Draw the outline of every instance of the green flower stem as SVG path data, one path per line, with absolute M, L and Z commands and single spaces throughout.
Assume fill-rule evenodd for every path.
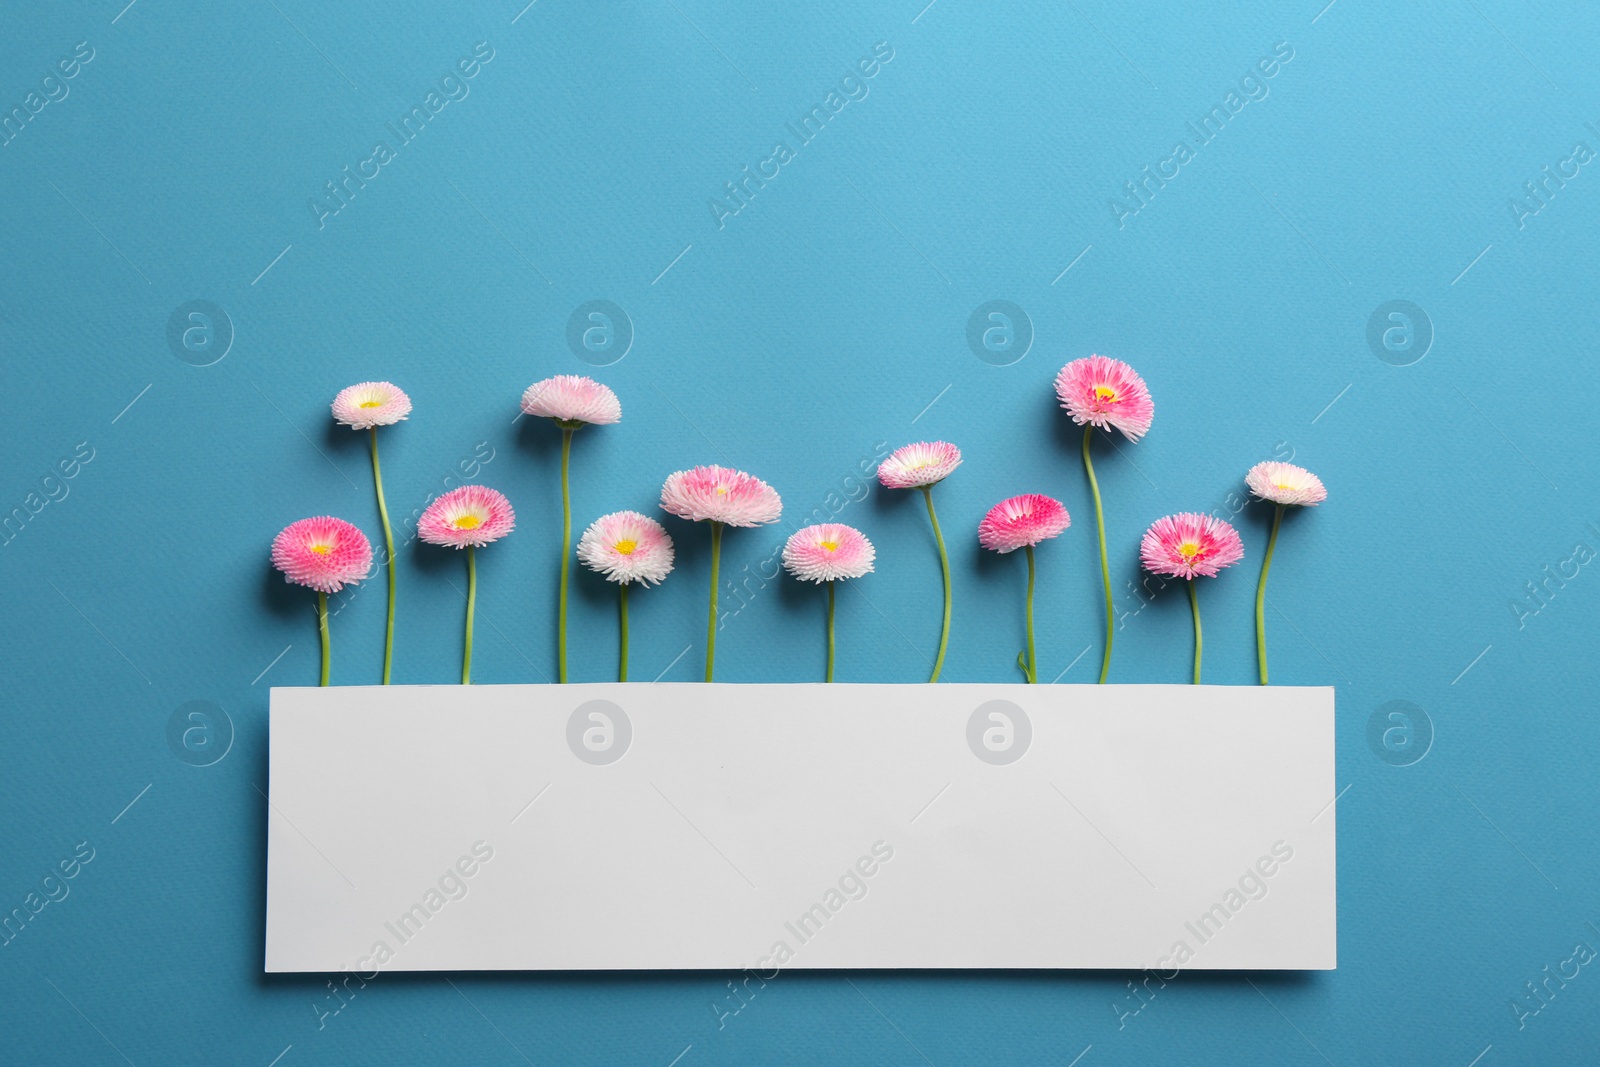
M 475 548 L 470 545 L 466 548 L 467 556 L 468 582 L 463 664 L 461 681 L 463 685 L 470 684 L 470 678 L 473 638 L 473 628 L 477 586 L 475 559 Z
M 1033 613 L 1035 578 L 1035 560 L 1033 546 L 1025 546 L 1028 570 L 1026 605 L 1027 664 L 1025 673 L 1030 684 L 1037 684 L 1037 669 L 1034 630 Z
M 712 540 L 709 611 L 705 676 L 705 681 L 710 683 L 713 679 L 717 618 L 720 552 L 723 524 L 714 520 L 710 523 Z
M 321 645 L 321 665 L 319 685 L 325 687 L 329 685 L 330 667 L 330 633 L 328 623 L 327 598 L 325 593 L 318 591 L 318 626 Z
M 369 428 L 372 462 L 378 507 L 386 545 L 388 580 L 388 604 L 382 676 L 382 684 L 390 685 L 394 631 L 394 605 L 397 567 L 392 532 L 384 495 L 380 465 L 376 430 L 375 426 Z
M 1285 509 L 1284 504 L 1277 504 L 1275 512 L 1272 527 L 1259 580 L 1255 611 L 1260 684 L 1268 685 L 1268 663 L 1266 643 L 1264 608 L 1266 586 L 1281 522 Z
M 563 537 L 558 600 L 558 682 L 567 683 L 567 612 L 571 543 L 571 510 L 569 480 L 569 466 L 573 427 L 562 426 L 561 478 L 563 513 Z
M 1190 578 L 1187 583 L 1193 618 L 1195 639 L 1194 646 L 1193 684 L 1197 685 L 1201 684 L 1202 640 L 1202 629 L 1196 589 L 1196 582 L 1195 578 Z
M 1102 502 L 1091 458 L 1091 442 L 1094 428 L 1092 424 L 1086 426 L 1082 444 L 1082 456 L 1094 503 L 1098 534 L 1099 549 L 1105 600 L 1106 618 L 1106 635 L 1099 683 L 1104 684 L 1107 680 L 1113 645 L 1115 617 L 1109 570 Z
M 827 604 L 826 621 L 827 653 L 825 682 L 829 683 L 833 682 L 835 656 L 835 584 L 832 580 L 827 583 Z
M 628 681 L 628 652 L 629 630 L 628 605 L 628 583 L 624 582 L 619 585 L 620 642 L 619 665 L 619 681 L 624 682 Z
M 938 651 L 930 679 L 930 683 L 938 681 L 947 650 L 951 618 L 951 576 L 949 562 L 943 537 L 935 511 L 931 495 L 931 486 L 920 486 L 923 493 L 936 541 L 942 569 L 944 600 L 941 634 Z

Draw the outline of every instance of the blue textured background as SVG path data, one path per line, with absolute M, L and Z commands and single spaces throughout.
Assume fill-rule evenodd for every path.
M 0 36 L 0 112 L 30 113 L 0 150 L 0 511 L 24 510 L 0 552 L 5 697 L 0 725 L 0 910 L 16 908 L 81 840 L 96 856 L 0 953 L 4 1063 L 648 1063 L 1415 1063 L 1580 1063 L 1600 1050 L 1600 977 L 1586 968 L 1541 1003 L 1523 987 L 1600 937 L 1594 819 L 1596 590 L 1573 548 L 1600 545 L 1593 339 L 1600 174 L 1547 180 L 1600 120 L 1600 15 L 1589 5 L 1472 0 L 1201 5 L 1114 2 L 749 5 L 710 1 L 400 4 L 96 2 L 7 7 Z M 938 493 L 957 572 L 949 680 L 1016 680 L 1023 561 L 979 558 L 974 525 L 1000 496 L 1033 489 L 1062 497 L 1077 525 L 1040 553 L 1040 676 L 1092 681 L 1101 622 L 1091 511 L 1071 432 L 1048 387 L 1062 362 L 1097 350 L 1130 360 L 1150 381 L 1158 416 L 1145 442 L 1098 450 L 1123 612 L 1113 679 L 1183 681 L 1189 652 L 1188 607 L 1171 589 L 1147 605 L 1127 590 L 1143 525 L 1173 509 L 1228 510 L 1251 462 L 1290 455 L 1327 479 L 1330 503 L 1287 523 L 1271 590 L 1275 681 L 1339 687 L 1341 968 L 1332 974 L 1183 975 L 1133 1015 L 1126 974 L 786 974 L 718 1028 L 725 975 L 382 977 L 318 1028 L 324 978 L 262 976 L 267 686 L 315 681 L 312 604 L 267 571 L 269 538 L 292 518 L 331 511 L 378 533 L 362 437 L 330 426 L 326 403 L 342 385 L 391 377 L 416 399 L 412 420 L 382 435 L 396 523 L 465 471 L 514 499 L 519 531 L 482 555 L 477 681 L 522 683 L 551 676 L 558 502 L 553 430 L 514 419 L 519 390 L 548 373 L 588 371 L 564 341 L 572 309 L 597 297 L 624 307 L 637 334 L 626 359 L 594 372 L 622 396 L 624 423 L 580 435 L 574 463 L 577 523 L 618 507 L 653 508 L 661 478 L 677 466 L 726 461 L 769 479 L 794 514 L 829 507 L 876 539 L 881 569 L 840 600 L 841 679 L 921 680 L 937 632 L 938 579 L 920 502 L 854 480 L 880 444 L 943 436 L 963 446 L 968 462 Z M 822 671 L 821 598 L 791 583 L 751 584 L 718 647 L 723 680 L 811 680 Z M 396 681 L 449 682 L 459 667 L 460 557 L 411 546 L 402 553 Z M 665 586 L 636 597 L 634 676 L 697 677 L 707 563 L 703 532 L 675 525 L 683 562 Z M 1247 562 L 1204 587 L 1210 682 L 1253 680 L 1251 601 L 1266 525 L 1259 505 L 1240 515 Z M 721 229 L 707 205 L 882 40 L 894 59 Z M 484 40 L 495 58 L 321 228 L 308 203 Z M 1294 52 L 1253 100 L 1120 227 L 1110 203 L 1281 42 Z M 336 684 L 378 679 L 382 585 L 349 597 L 334 622 Z M 614 668 L 613 600 L 585 574 L 573 602 L 575 679 L 606 679 Z M 220 763 L 193 768 L 166 743 L 167 718 L 190 699 L 223 706 L 237 735 Z M 991 298 L 1024 307 L 1036 336 L 1025 359 L 996 368 L 968 348 L 967 317 Z M 193 367 L 166 343 L 168 316 L 197 297 L 221 306 L 237 333 L 221 362 Z M 1437 734 L 1424 759 L 1407 767 L 1368 742 L 1368 718 L 1388 700 L 1414 701 Z M 1437 336 L 1419 363 L 1368 345 L 1373 310 L 1396 298 L 1422 306 Z M 741 580 L 782 538 L 773 528 L 729 534 L 725 573 Z M 94 56 L 34 115 L 26 97 L 82 41 Z M 93 456 L 67 480 L 40 481 L 74 452 Z

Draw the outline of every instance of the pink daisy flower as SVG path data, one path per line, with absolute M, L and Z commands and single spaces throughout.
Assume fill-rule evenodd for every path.
M 418 535 L 424 542 L 455 548 L 481 547 L 502 538 L 513 530 L 516 517 L 510 503 L 501 492 L 480 485 L 468 484 L 440 495 L 427 506 L 417 524 Z
M 1253 466 L 1246 475 L 1246 482 L 1252 493 L 1259 498 L 1280 505 L 1314 506 L 1326 500 L 1327 492 L 1320 478 L 1304 468 L 1284 462 L 1264 461 Z
M 879 480 L 885 487 L 901 489 L 914 488 L 922 491 L 935 537 L 943 577 L 944 599 L 940 640 L 929 682 L 938 682 L 947 649 L 952 611 L 952 584 L 948 556 L 932 500 L 931 487 L 949 476 L 962 462 L 960 449 L 947 441 L 912 443 L 897 449 L 881 463 L 878 469 Z
M 795 532 L 787 540 L 782 555 L 784 566 L 797 579 L 826 585 L 826 657 L 825 682 L 833 682 L 835 655 L 835 584 L 838 580 L 858 578 L 874 570 L 875 550 L 870 541 L 857 528 L 835 523 L 825 523 L 806 527 Z
M 331 658 L 327 603 L 327 596 L 364 579 L 370 570 L 373 554 L 369 541 L 359 529 L 345 520 L 326 515 L 298 520 L 282 530 L 274 539 L 271 550 L 271 561 L 285 576 L 287 582 L 311 588 L 317 592 L 318 626 L 321 649 L 320 686 L 329 685 Z
M 1052 498 L 1038 494 L 1023 494 L 1003 501 L 993 507 L 980 523 L 978 533 L 980 544 L 985 548 L 1001 553 L 1009 553 L 1019 548 L 1035 546 L 1045 539 L 1056 537 L 1070 526 L 1070 517 L 1064 505 Z
M 1094 502 L 1105 605 L 1106 634 L 1099 683 L 1105 684 L 1108 677 L 1116 626 L 1116 619 L 1106 543 L 1104 512 L 1091 454 L 1092 433 L 1095 428 L 1115 428 L 1135 442 L 1149 430 L 1153 417 L 1153 403 L 1144 380 L 1125 363 L 1098 354 L 1066 363 L 1054 382 L 1057 398 L 1076 424 L 1085 427 L 1082 445 L 1082 458 Z
M 426 508 L 417 523 L 418 536 L 427 543 L 467 550 L 468 581 L 462 676 L 462 684 L 470 684 L 470 677 L 477 582 L 474 550 L 508 535 L 515 527 L 515 515 L 509 501 L 498 491 L 476 484 L 466 484 L 435 498 Z
M 710 521 L 712 540 L 705 682 L 713 681 L 718 604 L 721 537 L 725 526 L 752 527 L 777 521 L 781 515 L 782 503 L 778 493 L 762 480 L 742 471 L 712 465 L 674 472 L 665 480 L 661 495 L 661 507 L 669 513 L 693 521 Z
M 919 488 L 936 484 L 951 474 L 962 463 L 962 456 L 958 447 L 946 441 L 911 443 L 898 449 L 883 461 L 878 469 L 879 480 L 886 488 Z
M 1156 574 L 1185 580 L 1191 605 L 1195 635 L 1194 648 L 1193 684 L 1201 683 L 1202 631 L 1195 576 L 1217 576 L 1221 569 L 1238 562 L 1243 556 L 1242 542 L 1236 530 L 1228 523 L 1212 516 L 1196 513 L 1180 513 L 1158 519 L 1147 531 L 1141 542 L 1141 559 L 1145 568 Z
M 562 429 L 561 474 L 563 509 L 563 538 L 560 559 L 558 593 L 557 662 L 558 682 L 567 682 L 567 604 L 571 549 L 571 502 L 569 476 L 570 455 L 573 432 L 584 426 L 614 424 L 621 419 L 621 403 L 610 388 L 587 377 L 570 375 L 557 375 L 535 383 L 525 390 L 521 402 L 522 411 L 528 415 L 551 419 Z
M 617 423 L 621 417 L 620 401 L 610 388 L 588 377 L 571 375 L 558 375 L 535 383 L 526 389 L 521 400 L 522 411 L 531 416 L 549 418 L 570 428 L 580 424 L 604 425 Z
M 621 511 L 602 516 L 589 526 L 580 538 L 577 553 L 582 562 L 618 585 L 620 630 L 619 681 L 628 681 L 628 591 L 631 583 L 660 583 L 674 567 L 674 545 L 668 533 L 656 520 L 634 511 Z
M 658 521 L 634 511 L 620 511 L 603 516 L 592 523 L 580 537 L 576 553 L 581 562 L 610 581 L 625 585 L 635 582 L 659 584 L 674 567 L 674 547 L 671 537 Z
M 1315 506 L 1326 500 L 1327 492 L 1320 478 L 1302 467 L 1278 461 L 1264 461 L 1253 466 L 1246 475 L 1246 482 L 1253 495 L 1276 505 L 1273 521 L 1260 575 L 1256 600 L 1256 619 L 1258 662 L 1260 683 L 1266 686 L 1269 677 L 1265 626 L 1265 593 L 1276 544 L 1285 509 L 1290 506 Z
M 825 523 L 806 527 L 792 534 L 785 544 L 782 555 L 784 566 L 799 580 L 819 583 L 860 577 L 874 570 L 875 550 L 871 542 L 856 528 L 834 523 Z
M 781 497 L 767 483 L 743 471 L 712 465 L 674 472 L 665 480 L 661 495 L 661 507 L 669 513 L 693 521 L 710 521 L 730 526 L 749 527 L 775 522 L 781 515 Z
M 390 682 L 393 647 L 394 617 L 394 593 L 396 582 L 396 563 L 392 531 L 385 502 L 379 461 L 376 427 L 390 425 L 407 418 L 413 406 L 406 393 L 390 382 L 364 382 L 342 389 L 331 403 L 332 413 L 338 423 L 369 432 L 375 487 L 380 520 L 385 542 L 389 584 L 389 607 L 386 627 L 382 682 L 386 685 Z
M 342 389 L 332 401 L 331 410 L 337 422 L 357 430 L 369 430 L 375 427 L 391 425 L 407 418 L 412 410 L 412 403 L 406 393 L 390 382 L 364 382 Z
M 1147 531 L 1141 542 L 1141 560 L 1146 569 L 1163 576 L 1191 580 L 1197 576 L 1216 576 L 1222 568 L 1235 564 L 1243 557 L 1243 548 L 1239 533 L 1228 523 L 1209 515 L 1194 513 L 1180 513 L 1158 519 Z
M 282 530 L 274 539 L 271 550 L 271 561 L 285 576 L 287 582 L 307 587 L 324 594 L 337 593 L 346 585 L 355 584 L 366 577 L 371 567 L 373 555 L 370 542 L 358 528 L 344 520 L 326 515 L 298 520 Z
M 1033 621 L 1034 559 L 1033 548 L 1042 541 L 1056 537 L 1070 526 L 1070 517 L 1065 507 L 1053 498 L 1038 494 L 1023 494 L 1003 501 L 993 507 L 980 522 L 978 536 L 982 547 L 1004 554 L 1022 548 L 1027 552 L 1028 574 L 1025 617 L 1026 649 L 1016 659 L 1027 683 L 1037 683 L 1037 671 Z
M 1148 431 L 1153 419 L 1153 402 L 1144 380 L 1126 363 L 1099 354 L 1067 363 L 1055 378 L 1055 390 L 1062 407 L 1066 409 L 1076 424 L 1118 429 L 1131 441 L 1136 441 Z

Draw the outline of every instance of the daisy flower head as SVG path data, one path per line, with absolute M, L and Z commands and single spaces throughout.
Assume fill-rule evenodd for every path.
M 782 511 L 781 497 L 766 482 L 746 472 L 714 465 L 673 472 L 665 481 L 661 495 L 661 507 L 670 514 L 693 521 L 711 521 L 737 527 L 752 527 L 777 521 Z
M 417 524 L 418 536 L 425 542 L 454 548 L 481 547 L 508 535 L 514 528 L 515 516 L 509 500 L 498 491 L 475 483 L 461 486 L 434 499 L 424 511 Z
M 993 507 L 980 522 L 978 533 L 980 544 L 985 548 L 1004 554 L 1025 547 L 1030 547 L 1057 536 L 1069 527 L 1071 522 L 1067 509 L 1058 500 L 1039 494 L 1023 494 L 1003 501 Z
M 782 555 L 784 566 L 799 580 L 819 583 L 860 577 L 874 570 L 875 550 L 869 539 L 857 529 L 843 524 L 825 523 L 803 528 L 791 535 L 785 545 Z
M 1066 363 L 1055 379 L 1055 390 L 1061 406 L 1066 409 L 1076 424 L 1116 429 L 1135 442 L 1148 431 L 1153 419 L 1153 402 L 1145 382 L 1130 366 L 1121 361 L 1097 355 Z
M 951 474 L 963 462 L 959 447 L 947 442 L 937 441 L 912 443 L 897 449 L 880 464 L 877 475 L 882 485 L 889 488 L 920 488 L 936 484 Z
M 1242 540 L 1232 525 L 1211 515 L 1195 513 L 1180 513 L 1158 519 L 1146 532 L 1141 543 L 1141 560 L 1145 568 L 1158 575 L 1189 580 L 1197 576 L 1215 577 L 1222 568 L 1236 564 L 1243 556 Z
M 1317 475 L 1299 466 L 1277 461 L 1264 461 L 1253 466 L 1246 475 L 1246 482 L 1253 495 L 1264 500 L 1281 505 L 1315 506 L 1326 500 L 1327 494 L 1324 484 Z
M 659 584 L 674 567 L 674 547 L 671 537 L 658 521 L 634 511 L 620 511 L 603 516 L 592 523 L 580 537 L 576 553 L 581 562 L 610 581 L 625 585 L 634 582 Z
M 358 431 L 390 425 L 407 418 L 412 409 L 412 403 L 406 393 L 390 382 L 364 382 L 342 389 L 331 403 L 331 410 L 337 422 Z
M 610 388 L 588 377 L 571 375 L 557 375 L 529 385 L 521 398 L 521 410 L 528 415 L 553 419 L 569 428 L 583 424 L 605 425 L 619 422 L 621 417 L 620 401 Z
M 356 526 L 344 520 L 327 516 L 320 516 L 300 520 L 289 525 L 274 538 L 271 551 L 271 561 L 284 575 L 287 582 L 304 586 L 322 593 L 337 593 L 346 585 L 355 584 L 366 577 L 371 567 L 373 556 L 370 542 Z

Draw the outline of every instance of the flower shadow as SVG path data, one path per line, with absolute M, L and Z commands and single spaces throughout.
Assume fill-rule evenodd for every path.
M 269 563 L 261 562 L 261 595 L 262 605 L 275 615 L 286 617 L 296 614 L 314 604 L 315 592 L 286 580 L 283 573 Z
M 517 447 L 524 449 L 553 464 L 558 464 L 562 438 L 562 430 L 549 419 L 524 414 L 516 420 L 515 438 Z M 559 478 L 559 466 L 552 466 L 552 472 Z M 575 438 L 581 437 L 584 431 L 580 430 L 574 433 Z
M 1025 619 L 1027 586 L 1026 555 L 1021 549 L 1008 553 L 1000 553 L 982 547 L 974 538 L 970 551 L 974 552 L 976 578 L 983 588 L 982 596 L 986 602 L 1002 604 L 999 626 L 1007 633 L 1013 633 L 1015 650 L 1005 653 L 1004 662 L 997 664 L 995 673 L 990 676 L 1011 681 L 1021 680 L 1015 660 L 1016 652 L 1026 650 L 1026 630 Z M 1037 614 L 1044 602 L 1036 597 L 1035 609 Z M 1001 642 L 1002 650 L 1011 648 L 1009 644 Z
M 360 453 L 363 459 L 368 458 L 369 444 L 370 437 L 368 433 L 339 423 L 330 419 L 324 424 L 323 441 L 325 447 L 336 454 Z
M 574 530 L 574 552 L 569 564 L 572 569 L 571 592 L 587 606 L 609 608 L 614 614 L 617 610 L 617 603 L 619 599 L 619 583 L 614 582 L 581 563 L 576 556 L 576 547 L 579 531 Z M 629 593 L 631 607 L 644 587 L 642 583 L 632 583 Z
M 459 582 L 464 583 L 466 578 L 466 550 L 429 543 L 415 536 L 408 543 L 397 548 L 397 558 L 409 550 L 413 562 L 419 571 L 437 578 L 442 573 L 448 576 L 458 576 Z M 483 561 L 481 557 L 478 561 L 480 568 Z

